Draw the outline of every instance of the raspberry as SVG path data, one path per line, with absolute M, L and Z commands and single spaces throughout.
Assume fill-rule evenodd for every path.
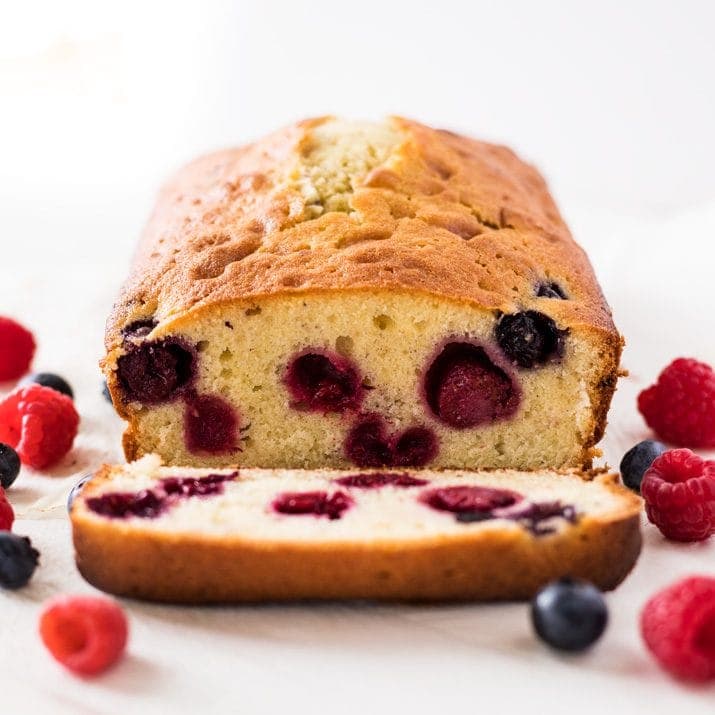
M 35 352 L 36 345 L 32 333 L 15 321 L 9 318 L 0 316 L 0 381 L 4 381 L 18 379 L 28 370 Z
M 656 525 L 667 538 L 680 541 L 697 541 L 705 539 L 715 532 L 715 461 L 705 461 L 687 449 L 678 449 L 667 452 L 655 459 L 643 477 L 641 492 L 646 504 L 646 510 L 649 520 Z
M 111 600 L 99 597 L 79 596 L 60 596 L 49 600 L 40 616 L 39 629 L 42 640 L 55 659 L 72 671 L 81 675 L 96 675 L 113 665 L 125 651 L 128 635 L 128 624 L 123 610 Z
M 16 389 L 0 402 L 0 442 L 4 442 L 16 449 L 23 463 L 37 469 L 48 467 L 60 460 L 70 449 L 77 433 L 79 417 L 70 398 L 48 387 L 33 384 Z
M 350 431 L 345 439 L 345 452 L 347 457 L 360 467 L 401 466 L 423 466 L 434 458 L 438 450 L 437 440 L 433 431 L 427 427 L 417 426 L 409 428 L 400 434 L 396 433 L 388 434 L 388 425 L 381 416 L 373 413 L 364 415 Z
M 6 498 L 5 491 L 0 486 L 0 531 L 11 531 L 14 520 L 14 511 L 11 505 Z
M 677 678 L 697 682 L 702 682 L 715 679 L 715 578 L 700 576 L 692 576 L 676 583 L 654 595 L 646 604 L 641 614 L 641 634 L 647 646 L 663 668 Z
M 353 502 L 347 494 L 338 491 L 330 495 L 324 491 L 315 491 L 311 492 L 295 492 L 279 494 L 273 503 L 273 508 L 278 512 L 284 514 L 299 515 L 310 514 L 316 516 L 326 516 L 331 520 L 340 519 L 343 512 L 349 508 Z
M 715 447 L 715 373 L 709 365 L 690 358 L 679 358 L 674 361 L 661 372 L 655 385 L 643 390 L 638 397 L 638 408 L 647 423 L 662 439 L 678 446 L 706 448 Z
M 343 356 L 318 352 L 304 352 L 293 359 L 286 370 L 284 381 L 294 401 L 293 408 L 322 412 L 341 412 L 357 408 L 364 396 L 364 390 L 359 372 L 355 365 Z
M 509 418 L 517 411 L 520 401 L 520 390 L 512 378 L 500 367 L 493 362 L 482 347 L 464 342 L 449 342 L 432 362 L 425 375 L 424 390 L 428 405 L 435 416 L 448 425 L 456 429 L 465 429 Z
M 522 495 L 512 491 L 479 486 L 448 486 L 435 488 L 424 492 L 421 497 L 422 502 L 437 510 L 456 513 L 471 512 L 490 512 L 495 509 L 507 507 L 517 503 L 522 500 Z

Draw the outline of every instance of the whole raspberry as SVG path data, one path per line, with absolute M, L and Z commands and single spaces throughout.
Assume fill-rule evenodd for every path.
M 715 371 L 708 365 L 691 358 L 678 358 L 665 368 L 660 374 L 656 384 L 641 392 L 638 397 L 638 408 L 647 423 L 661 439 L 679 446 L 707 448 L 715 447 Z
M 11 531 L 14 520 L 14 511 L 11 505 L 7 500 L 4 489 L 0 488 L 0 531 Z
M 123 610 L 112 601 L 101 597 L 79 596 L 60 596 L 49 600 L 40 617 L 39 628 L 41 637 L 45 645 L 56 660 L 75 673 L 88 676 L 99 674 L 115 663 L 124 652 L 128 637 L 128 625 Z
M 70 450 L 78 429 L 79 417 L 70 398 L 48 387 L 35 384 L 16 389 L 0 402 L 0 442 L 4 442 L 16 449 L 23 463 L 37 469 L 48 467 L 60 460 Z
M 15 321 L 9 318 L 0 316 L 0 382 L 17 379 L 27 372 L 35 352 L 36 345 L 32 333 Z
M 659 592 L 647 602 L 641 614 L 641 634 L 647 646 L 663 668 L 679 679 L 700 682 L 715 679 L 715 577 L 693 576 L 678 582 Z
M 687 449 L 675 449 L 667 452 L 655 459 L 643 478 L 640 490 L 646 504 L 646 510 L 649 520 L 656 525 L 667 538 L 680 541 L 697 541 L 705 539 L 715 532 L 715 461 L 705 461 Z

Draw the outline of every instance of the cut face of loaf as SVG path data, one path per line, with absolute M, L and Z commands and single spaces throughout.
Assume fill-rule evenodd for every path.
M 616 382 L 622 344 L 587 260 L 561 220 L 540 176 L 508 150 L 400 119 L 374 125 L 323 119 L 303 122 L 247 147 L 211 155 L 187 167 L 165 188 L 139 248 L 133 271 L 109 321 L 104 366 L 115 407 L 128 422 L 124 443 L 129 460 L 155 451 L 168 463 L 201 466 L 242 465 L 267 467 L 428 466 L 438 468 L 508 468 L 579 467 L 590 465 Z
M 249 469 L 203 470 L 162 467 L 155 457 L 147 457 L 131 465 L 102 468 L 74 500 L 71 515 L 78 567 L 93 585 L 116 594 L 176 602 L 207 602 L 312 598 L 445 599 L 526 599 L 550 579 L 568 575 L 589 579 L 602 588 L 614 588 L 631 569 L 640 549 L 639 498 L 615 484 L 615 475 L 601 475 L 591 480 L 575 473 L 497 471 L 479 472 L 412 470 L 271 470 Z

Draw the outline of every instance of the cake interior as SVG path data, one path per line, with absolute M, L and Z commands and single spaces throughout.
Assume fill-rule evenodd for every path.
M 237 536 L 268 542 L 321 541 L 382 541 L 454 536 L 475 530 L 526 529 L 534 534 L 546 536 L 564 530 L 588 513 L 589 518 L 605 517 L 620 508 L 619 495 L 598 480 L 586 481 L 576 474 L 543 472 L 521 473 L 510 470 L 479 473 L 452 471 L 319 470 L 313 473 L 296 470 L 199 470 L 157 466 L 158 460 L 151 456 L 121 468 L 114 468 L 108 479 L 92 481 L 73 505 L 82 518 L 109 519 L 136 528 L 178 533 L 199 531 L 207 537 Z M 106 511 L 107 497 L 137 495 L 144 500 L 147 490 L 167 500 L 153 512 Z M 329 500 L 339 494 L 347 506 L 337 514 L 296 508 L 281 511 L 287 495 L 294 500 L 305 495 L 324 494 Z M 190 496 L 176 497 L 177 491 L 161 485 L 179 480 L 220 481 L 220 487 L 205 493 L 192 491 Z M 456 495 L 458 500 L 446 506 L 439 499 Z M 468 490 L 476 488 L 477 502 L 464 503 L 475 495 Z M 538 518 L 533 520 L 535 506 Z
M 136 423 L 129 437 L 135 444 L 133 457 L 155 452 L 168 463 L 191 466 L 217 466 L 234 463 L 265 467 L 415 466 L 530 469 L 581 465 L 594 429 L 592 396 L 599 377 L 598 347 L 587 333 L 570 332 L 559 357 L 525 369 L 508 360 L 494 338 L 498 319 L 492 312 L 427 296 L 388 291 L 364 293 L 347 292 L 275 297 L 252 304 L 215 306 L 192 319 L 190 314 L 128 341 L 129 350 L 155 352 L 168 342 L 190 362 L 174 391 L 156 403 L 125 398 Z M 158 359 L 147 368 L 143 362 L 140 369 L 155 371 Z M 147 375 L 139 375 L 140 391 L 147 382 Z

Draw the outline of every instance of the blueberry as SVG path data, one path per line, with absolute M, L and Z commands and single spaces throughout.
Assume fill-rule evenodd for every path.
M 38 563 L 39 552 L 33 548 L 29 538 L 20 536 L 9 532 L 0 532 L 0 586 L 9 589 L 19 589 L 28 583 Z
M 545 283 L 542 283 L 538 285 L 536 293 L 537 297 L 566 300 L 567 297 L 564 291 L 558 283 L 554 282 L 549 282 Z
M 657 441 L 651 440 L 644 440 L 636 445 L 626 452 L 621 461 L 620 466 L 621 476 L 624 484 L 635 492 L 639 493 L 642 480 L 645 473 L 655 459 L 666 451 L 667 447 L 663 444 Z
M 537 365 L 543 364 L 562 353 L 563 349 L 563 342 L 567 331 L 558 329 L 553 319 L 537 311 L 527 311 L 508 315 L 503 315 L 496 326 L 496 339 L 503 353 L 514 363 L 523 368 L 531 368 Z
M 23 380 L 21 384 L 38 384 L 42 386 L 48 387 L 69 397 L 74 400 L 74 394 L 72 388 L 65 379 L 58 375 L 51 373 L 36 373 Z
M 540 590 L 532 601 L 531 608 L 532 623 L 538 636 L 551 647 L 560 650 L 574 652 L 585 650 L 596 642 L 605 630 L 608 620 L 607 606 L 601 592 L 590 583 L 569 578 L 562 578 L 549 584 Z
M 91 474 L 87 474 L 79 479 L 74 485 L 70 491 L 68 495 L 67 502 L 67 507 L 68 511 L 70 511 L 75 500 L 81 491 L 84 485 L 90 480 L 93 475 Z
M 463 523 L 472 523 L 490 520 L 494 518 L 492 511 L 467 511 L 463 512 L 457 513 L 455 517 L 458 522 Z
M 146 318 L 137 320 L 125 326 L 122 330 L 123 337 L 140 338 L 145 337 L 151 333 L 158 323 L 154 318 Z
M 10 446 L 0 442 L 0 484 L 3 489 L 7 489 L 13 484 L 19 473 L 20 469 L 20 459 L 16 451 Z
M 112 399 L 108 386 L 106 379 L 104 381 L 103 379 L 102 390 L 102 394 L 105 399 L 111 404 L 112 403 Z

